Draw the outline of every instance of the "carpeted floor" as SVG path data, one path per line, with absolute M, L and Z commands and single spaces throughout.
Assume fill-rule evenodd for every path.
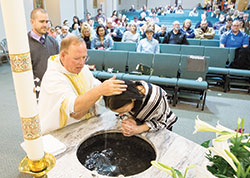
M 181 102 L 175 107 L 171 106 L 174 112 L 179 116 L 179 120 L 174 126 L 173 131 L 199 144 L 206 140 L 213 138 L 215 134 L 205 133 L 198 133 L 193 136 L 194 126 L 194 120 L 198 114 L 199 118 L 213 125 L 218 121 L 223 125 L 232 129 L 236 129 L 236 121 L 238 117 L 245 117 L 245 132 L 250 132 L 250 95 L 246 91 L 238 90 L 233 90 L 228 93 L 223 93 L 219 88 L 213 88 L 208 93 L 205 110 L 202 112 L 200 108 L 196 108 L 195 104 Z M 9 64 L 4 64 L 0 66 L 0 122 L 1 120 L 0 129 L 0 138 L 1 142 L 0 151 L 1 158 L 0 159 L 0 178 L 29 178 L 32 177 L 18 172 L 18 165 L 22 158 L 26 155 L 20 146 L 20 143 L 23 142 L 23 138 L 16 100 L 11 72 Z

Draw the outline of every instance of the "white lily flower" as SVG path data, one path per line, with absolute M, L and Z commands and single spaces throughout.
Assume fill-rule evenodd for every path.
M 160 170 L 164 171 L 165 172 L 172 176 L 173 176 L 173 172 L 174 170 L 170 167 L 164 164 L 160 163 L 156 161 L 151 161 L 151 163 L 152 165 Z
M 197 119 L 195 121 L 195 131 L 192 133 L 194 134 L 198 132 L 198 131 L 207 132 L 205 131 L 211 132 L 215 132 L 221 134 L 221 131 L 217 129 L 213 126 L 199 119 L 198 115 L 197 114 Z
M 213 154 L 220 156 L 226 160 L 229 164 L 235 171 L 236 172 L 237 172 L 237 168 L 233 161 L 228 155 L 225 151 L 226 149 L 229 153 L 230 151 L 229 146 L 227 142 L 226 141 L 222 142 L 218 142 L 214 140 L 212 141 L 213 147 L 210 147 L 207 149 L 213 152 Z
M 219 122 L 218 120 L 216 127 L 218 130 L 225 131 L 231 133 L 237 133 L 235 131 L 226 127 L 222 126 Z
M 215 141 L 220 142 L 226 141 L 230 138 L 232 137 L 236 137 L 236 133 L 229 133 L 231 134 L 220 135 L 216 137 Z

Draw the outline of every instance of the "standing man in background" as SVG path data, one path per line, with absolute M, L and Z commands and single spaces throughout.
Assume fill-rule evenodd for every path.
M 30 19 L 31 17 L 30 22 L 32 26 L 32 31 L 29 32 L 28 35 L 29 44 L 31 57 L 33 72 L 35 83 L 36 95 L 38 99 L 39 94 L 41 81 L 44 74 L 47 68 L 47 64 L 48 58 L 52 55 L 58 54 L 59 52 L 59 47 L 57 41 L 52 37 L 48 35 L 48 25 L 49 19 L 48 14 L 45 10 L 40 8 L 36 8 L 31 12 Z

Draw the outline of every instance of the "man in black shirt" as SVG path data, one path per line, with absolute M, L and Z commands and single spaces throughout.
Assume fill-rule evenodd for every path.
M 188 40 L 187 42 L 186 36 L 185 34 L 180 32 L 180 23 L 178 21 L 174 21 L 173 24 L 173 29 L 169 32 L 168 32 L 164 38 L 163 43 L 172 44 L 183 44 L 188 45 Z

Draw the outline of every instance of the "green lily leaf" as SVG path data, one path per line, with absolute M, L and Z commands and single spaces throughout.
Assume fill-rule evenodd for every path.
M 178 176 L 180 178 L 184 178 L 182 174 L 179 170 L 175 169 L 174 170 Z
M 211 140 L 208 140 L 204 142 L 200 145 L 206 148 L 208 148 L 210 144 Z
M 184 178 L 185 178 L 188 170 L 194 168 L 195 166 L 195 164 L 193 164 L 189 165 L 186 169 L 184 174 Z
M 243 118 L 242 117 L 241 124 L 241 130 L 245 129 L 244 128 L 244 123 L 245 119 Z M 243 133 L 243 132 L 242 131 L 242 133 Z

